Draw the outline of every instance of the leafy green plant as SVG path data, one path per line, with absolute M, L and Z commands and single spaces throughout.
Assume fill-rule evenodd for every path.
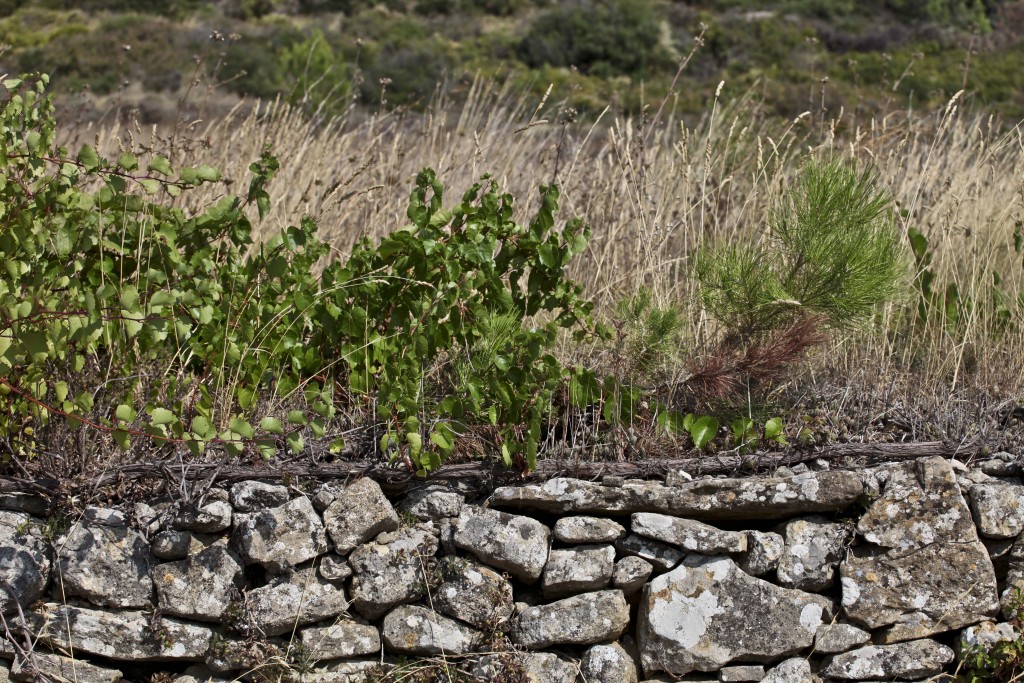
M 1024 674 L 1024 634 L 1020 633 L 1024 625 L 1024 591 L 1019 587 L 1014 589 L 1010 599 L 1008 622 L 1017 630 L 1017 636 L 1012 640 L 999 640 L 987 646 L 979 643 L 962 651 L 960 655 L 960 662 L 955 679 L 958 683 L 1007 682 L 1019 680 Z

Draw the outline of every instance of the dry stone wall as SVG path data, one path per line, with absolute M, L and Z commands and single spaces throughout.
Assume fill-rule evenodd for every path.
M 370 478 L 309 491 L 255 480 L 209 491 L 199 506 L 159 500 L 122 509 L 91 508 L 64 526 L 31 496 L 0 496 L 0 601 L 6 638 L 0 644 L 0 679 L 93 682 L 136 681 L 460 681 L 628 683 L 677 680 L 766 681 L 772 683 L 925 679 L 953 672 L 965 647 L 1021 638 L 1011 621 L 1014 591 L 1024 587 L 1024 490 L 1011 455 L 973 469 L 936 457 L 853 470 L 830 470 L 825 462 L 752 478 L 692 478 L 679 471 L 665 481 L 553 479 L 542 484 L 500 488 L 484 501 L 468 501 L 457 489 L 425 484 L 391 501 Z

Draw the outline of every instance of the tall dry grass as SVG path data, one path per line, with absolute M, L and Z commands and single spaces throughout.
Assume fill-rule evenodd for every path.
M 894 198 L 905 229 L 916 228 L 929 238 L 936 289 L 953 284 L 971 307 L 954 325 L 933 310 L 923 324 L 915 323 L 916 293 L 908 277 L 905 299 L 881 312 L 874 328 L 830 340 L 776 394 L 798 410 L 816 411 L 854 437 L 899 426 L 899 438 L 999 436 L 996 414 L 1024 396 L 1024 262 L 1014 248 L 1013 231 L 1024 217 L 1024 140 L 1020 126 L 1006 126 L 982 114 L 961 111 L 955 98 L 944 110 L 930 113 L 898 112 L 881 119 L 853 120 L 843 113 L 809 112 L 789 122 L 763 117 L 755 96 L 720 88 L 700 122 L 686 123 L 667 106 L 637 120 L 605 112 L 594 121 L 576 121 L 553 100 L 529 101 L 500 85 L 479 80 L 461 106 L 440 100 L 425 114 L 391 111 L 317 124 L 280 102 L 241 106 L 219 120 L 181 127 L 177 132 L 84 127 L 65 132 L 69 142 L 95 141 L 108 150 L 133 138 L 172 155 L 172 164 L 208 163 L 221 169 L 236 192 L 245 188 L 248 164 L 270 143 L 283 166 L 271 189 L 276 204 L 259 229 L 267 235 L 309 213 L 317 218 L 322 233 L 343 257 L 360 235 L 380 236 L 404 225 L 407 197 L 419 169 L 433 166 L 449 189 L 451 203 L 484 173 L 489 173 L 519 201 L 519 219 L 527 218 L 535 205 L 538 185 L 556 182 L 562 190 L 564 216 L 582 215 L 595 229 L 588 252 L 574 264 L 574 273 L 605 312 L 642 285 L 653 288 L 658 303 L 676 303 L 687 313 L 679 359 L 699 352 L 717 332 L 697 305 L 689 268 L 694 247 L 706 240 L 759 241 L 769 210 L 804 161 L 812 157 L 848 156 L 875 167 Z M 998 273 L 1016 325 L 999 333 L 992 305 L 992 273 Z M 191 199 L 202 204 L 211 198 L 212 189 Z M 580 349 L 565 349 L 579 361 Z

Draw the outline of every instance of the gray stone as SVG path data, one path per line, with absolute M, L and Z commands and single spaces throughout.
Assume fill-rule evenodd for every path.
M 58 563 L 65 595 L 82 597 L 97 605 L 124 608 L 150 607 L 152 603 L 153 585 L 149 569 L 155 562 L 148 542 L 142 534 L 127 527 L 77 524 L 72 527 L 64 537 L 58 540 Z
M 375 626 L 348 621 L 341 621 L 330 626 L 305 628 L 299 634 L 299 639 L 309 656 L 317 660 L 332 660 L 376 653 L 381 650 L 381 637 Z
M 871 637 L 870 633 L 850 624 L 842 623 L 828 623 L 821 626 L 816 633 L 814 651 L 820 654 L 834 654 L 847 651 L 868 643 Z
M 337 553 L 345 555 L 359 545 L 375 537 L 382 532 L 395 531 L 399 526 L 399 516 L 376 482 L 368 478 L 362 478 L 347 486 L 324 511 L 324 524 Z
M 599 543 L 611 542 L 623 538 L 627 535 L 626 529 L 620 524 L 612 520 L 598 517 L 586 516 L 561 517 L 556 521 L 553 531 L 553 537 L 557 540 L 570 544 Z
M 612 585 L 621 590 L 626 596 L 630 596 L 639 591 L 647 581 L 654 569 L 653 565 L 648 561 L 636 556 L 627 556 L 615 563 L 612 580 Z
M 871 645 L 835 656 L 822 672 L 825 676 L 833 679 L 862 681 L 869 680 L 919 680 L 941 673 L 946 665 L 953 661 L 954 655 L 952 649 L 931 639 L 924 639 L 887 645 Z
M 343 589 L 319 577 L 313 568 L 296 571 L 269 584 L 249 591 L 246 596 L 246 608 L 247 616 L 252 625 L 267 636 L 281 635 L 289 632 L 295 627 L 335 618 L 344 613 L 349 605 Z
M 42 536 L 41 523 L 27 514 L 0 509 L 0 580 L 0 613 L 16 612 L 18 604 L 24 609 L 41 597 L 49 582 L 52 564 L 49 545 Z M 13 588 L 13 595 L 8 587 Z
M 1021 599 L 1024 595 L 1024 533 L 1013 542 L 1007 556 L 1006 562 L 1007 568 L 1005 579 L 1005 587 L 1000 597 L 1001 610 L 1004 617 L 1008 619 L 1016 618 L 1021 606 Z
M 0 509 L 26 513 L 26 514 L 38 517 L 46 517 L 49 511 L 49 503 L 45 498 L 25 493 L 2 493 L 0 496 Z
M 638 677 L 636 666 L 632 659 L 619 643 L 593 645 L 584 654 L 580 663 L 580 671 L 584 680 L 588 683 L 637 683 Z
M 338 497 L 344 491 L 344 486 L 334 483 L 325 483 L 321 485 L 316 494 L 312 499 L 312 503 L 315 509 L 322 514 Z
M 981 535 L 996 539 L 1011 539 L 1019 535 L 1024 528 L 1024 486 L 994 481 L 993 482 L 976 484 L 969 489 L 970 505 L 974 520 Z
M 763 666 L 757 665 L 736 665 L 724 667 L 718 671 L 718 676 L 719 680 L 725 682 L 754 682 L 761 681 L 765 676 L 765 671 Z
M 374 683 L 384 680 L 393 680 L 385 677 L 395 668 L 391 662 L 377 659 L 352 659 L 319 665 L 314 672 L 301 675 L 297 683 Z
M 698 521 L 686 519 L 655 513 L 634 513 L 632 517 L 632 531 L 639 535 L 679 547 L 687 551 L 710 555 L 726 553 L 740 553 L 747 551 L 747 535 L 741 532 L 724 531 Z
M 573 594 L 597 590 L 608 586 L 612 578 L 614 566 L 615 550 L 611 545 L 590 545 L 550 551 L 543 573 L 541 585 L 544 596 L 550 599 Z
M 443 518 L 457 517 L 460 513 L 466 497 L 457 491 L 445 486 L 428 486 L 423 488 L 410 491 L 400 506 L 401 511 L 423 521 L 437 521 Z
M 181 531 L 191 531 L 199 533 L 218 533 L 231 527 L 232 511 L 231 505 L 226 501 L 216 500 L 197 508 L 186 508 L 178 512 L 171 520 L 171 528 Z
M 459 655 L 471 652 L 482 642 L 482 634 L 471 627 L 421 606 L 404 605 L 396 608 L 387 614 L 383 621 L 382 634 L 384 642 L 389 651 L 412 655 Z
M 852 530 L 848 524 L 833 523 L 819 516 L 791 520 L 782 526 L 781 533 L 785 540 L 785 548 L 777 566 L 778 583 L 786 587 L 810 591 L 822 591 L 833 585 L 836 568 L 842 559 L 852 536 Z
M 476 506 L 466 505 L 458 518 L 455 541 L 457 547 L 469 551 L 482 561 L 492 566 L 506 571 L 525 583 L 534 583 L 540 576 L 547 560 L 550 533 L 548 528 L 532 518 L 512 515 Z
M 252 678 L 253 683 L 268 683 L 278 681 L 278 677 L 284 670 L 278 663 L 284 661 L 288 654 L 277 644 L 265 639 L 260 639 L 256 633 L 257 638 L 234 638 L 219 636 L 214 641 L 204 663 L 208 670 L 217 673 L 225 673 L 243 670 L 248 673 L 259 672 L 258 676 Z
M 966 628 L 961 631 L 957 642 L 957 649 L 962 654 L 973 649 L 989 650 L 997 644 L 1007 642 L 1013 642 L 1021 638 L 1021 633 L 1013 624 L 1006 622 L 998 623 L 987 621 Z
M 368 619 L 375 620 L 397 605 L 416 601 L 426 595 L 427 571 L 437 550 L 438 542 L 433 534 L 431 525 L 426 524 L 381 534 L 376 541 L 359 546 L 348 558 L 353 571 L 351 593 L 354 608 Z
M 558 513 L 619 513 L 652 512 L 705 519 L 775 519 L 805 513 L 842 510 L 854 504 L 864 492 L 864 485 L 857 473 L 842 471 L 805 472 L 796 476 L 758 479 L 702 479 L 672 487 L 653 482 L 629 481 L 621 487 L 608 487 L 588 481 L 564 478 L 554 478 L 542 484 L 499 488 L 491 495 L 490 502 L 493 506 Z
M 539 649 L 556 645 L 587 645 L 614 640 L 620 636 L 629 623 L 629 609 L 621 590 L 607 590 L 573 596 L 545 605 L 527 607 L 516 615 L 510 635 L 513 641 L 527 648 Z
M 1009 565 L 1010 552 L 1014 543 L 1014 539 L 998 539 L 982 538 L 981 540 L 992 562 L 997 581 L 1001 582 L 1005 581 Z
M 440 612 L 465 622 L 477 628 L 492 631 L 511 617 L 514 610 L 512 585 L 502 576 L 488 567 L 458 559 L 448 559 L 441 562 L 443 581 L 433 592 L 433 604 Z
M 651 581 L 644 590 L 639 609 L 638 638 L 641 660 L 645 672 L 664 671 L 675 676 L 695 671 L 715 671 L 734 660 L 769 662 L 798 653 L 812 644 L 817 628 L 829 617 L 833 606 L 826 598 L 797 590 L 781 588 L 746 574 L 727 556 L 710 557 L 691 555 L 676 569 Z
M 278 507 L 288 502 L 290 495 L 288 488 L 282 485 L 273 485 L 258 481 L 243 481 L 233 485 L 230 491 L 230 501 L 235 511 L 244 513 L 255 512 Z
M 329 554 L 321 557 L 319 568 L 320 575 L 326 580 L 336 582 L 342 582 L 351 577 L 353 572 L 346 559 L 334 554 Z
M 227 547 L 226 541 L 221 541 L 201 552 L 178 562 L 167 563 L 156 566 L 152 573 L 158 596 L 158 603 L 164 614 L 203 621 L 219 621 L 230 605 L 233 593 L 243 585 L 243 564 Z
M 122 679 L 122 672 L 115 669 L 99 666 L 81 659 L 46 653 L 35 652 L 29 659 L 18 657 L 13 661 L 10 671 L 10 680 L 36 682 L 43 676 L 52 683 L 114 683 Z
M 123 512 L 115 509 L 96 506 L 87 506 L 83 513 L 83 519 L 90 524 L 108 526 L 128 526 L 128 520 Z
M 125 661 L 202 661 L 210 647 L 213 631 L 208 627 L 164 617 L 155 617 L 152 613 L 130 610 L 112 612 L 51 603 L 45 606 L 42 616 L 35 619 L 41 641 L 50 646 Z
M 236 527 L 231 538 L 245 564 L 260 564 L 273 572 L 286 571 L 315 557 L 326 549 L 326 535 L 323 523 L 307 497 L 298 497 L 280 506 L 247 516 Z
M 748 549 L 746 553 L 737 558 L 738 565 L 749 574 L 760 577 L 776 569 L 785 549 L 785 541 L 781 535 L 773 532 L 747 531 Z
M 196 534 L 185 531 L 168 530 L 157 533 L 152 541 L 151 552 L 155 557 L 165 560 L 179 560 L 202 551 L 207 548 L 220 538 L 218 535 L 206 534 Z
M 618 552 L 625 555 L 631 555 L 639 557 L 651 564 L 655 571 L 664 572 L 676 566 L 686 554 L 671 546 L 635 534 L 631 534 L 615 542 L 615 547 Z
M 470 671 L 479 681 L 499 681 L 501 677 L 518 676 L 510 679 L 520 683 L 575 683 L 579 670 L 577 666 L 553 653 L 539 652 L 522 652 L 511 651 L 503 653 L 482 656 Z
M 807 659 L 800 657 L 786 659 L 770 670 L 762 680 L 762 683 L 815 683 L 818 679 L 812 675 L 811 667 Z
M 881 497 L 875 501 L 858 523 L 858 530 L 867 541 L 882 547 L 858 546 L 841 565 L 843 607 L 850 620 L 871 630 L 890 627 L 879 635 L 879 642 L 888 643 L 919 638 L 973 624 L 995 615 L 999 608 L 994 571 L 948 463 L 940 456 L 890 467 Z

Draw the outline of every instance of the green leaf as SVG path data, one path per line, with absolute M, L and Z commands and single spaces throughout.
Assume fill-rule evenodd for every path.
M 69 393 L 69 385 L 64 381 L 59 381 L 54 384 L 54 392 L 58 403 L 63 403 L 66 399 Z
M 138 167 L 138 160 L 136 156 L 128 152 L 124 152 L 119 155 L 117 162 L 117 166 L 128 172 L 136 170 Z
M 198 416 L 192 419 L 191 430 L 193 434 L 202 439 L 210 439 L 216 436 L 216 431 L 210 420 L 206 417 L 202 416 Z
M 171 411 L 164 408 L 157 407 L 152 410 L 150 416 L 151 418 L 150 423 L 155 426 L 172 424 L 178 420 L 177 416 Z
M 284 432 L 282 423 L 276 417 L 268 416 L 261 419 L 260 426 L 261 430 L 273 434 L 283 434 Z
M 240 417 L 236 416 L 231 419 L 229 426 L 229 429 L 233 432 L 247 439 L 253 438 L 255 434 L 254 430 L 250 423 Z
M 783 423 L 781 419 L 777 417 L 769 419 L 765 424 L 764 433 L 766 439 L 774 439 L 781 435 L 783 430 Z
M 717 433 L 719 425 L 716 418 L 708 416 L 704 416 L 696 420 L 690 427 L 690 435 L 696 448 L 702 449 L 714 439 Z
M 86 171 L 92 172 L 100 166 L 101 161 L 99 156 L 94 147 L 87 145 L 83 145 L 80 150 L 77 156 L 77 160 L 82 164 Z
M 287 420 L 289 424 L 304 426 L 308 422 L 304 412 L 300 410 L 290 410 L 287 415 Z
M 438 431 L 432 431 L 430 435 L 430 439 L 437 447 L 446 452 L 452 450 L 452 444 L 447 438 Z
M 201 164 L 196 169 L 196 174 L 199 179 L 203 181 L 207 181 L 211 182 L 220 180 L 221 176 L 220 172 L 217 169 L 205 164 Z
M 149 161 L 148 168 L 149 171 L 158 173 L 165 176 L 168 176 L 172 175 L 173 171 L 169 162 L 166 158 L 160 155 L 156 155 Z
M 136 419 L 137 415 L 136 411 L 134 410 L 132 406 L 125 404 L 119 404 L 115 410 L 115 417 L 120 421 L 128 423 L 132 422 Z
M 297 455 L 301 453 L 304 447 L 304 440 L 301 433 L 296 432 L 289 435 L 286 440 L 290 452 Z
M 126 430 L 117 429 L 110 433 L 112 437 L 122 451 L 128 451 L 130 448 L 130 435 Z
M 256 446 L 264 460 L 269 460 L 273 458 L 277 455 L 277 445 L 275 440 L 271 439 L 260 439 L 256 441 Z
M 405 434 L 405 439 L 410 447 L 410 453 L 414 462 L 417 462 L 422 449 L 422 438 L 418 432 L 409 432 Z
M 157 194 L 159 191 L 161 186 L 160 182 L 154 179 L 139 179 L 139 183 L 147 194 L 152 195 Z

